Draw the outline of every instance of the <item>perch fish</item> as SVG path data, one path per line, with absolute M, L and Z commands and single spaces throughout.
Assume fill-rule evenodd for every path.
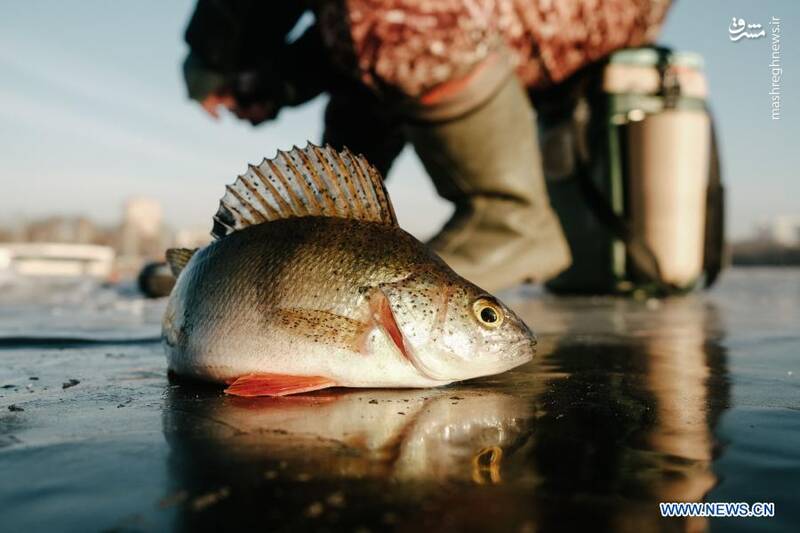
M 529 328 L 505 304 L 455 273 L 421 242 L 400 228 L 380 174 L 361 156 L 309 144 L 251 166 L 227 188 L 214 219 L 213 242 L 200 250 L 169 249 L 166 257 L 177 278 L 163 321 L 162 335 L 170 373 L 225 384 L 227 394 L 242 396 L 277 396 L 333 387 L 434 387 L 460 380 L 500 373 L 529 361 L 535 353 L 535 339 Z

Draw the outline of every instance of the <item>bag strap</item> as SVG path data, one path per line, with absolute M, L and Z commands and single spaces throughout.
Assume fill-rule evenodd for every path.
M 724 250 L 724 234 L 725 190 L 722 183 L 721 168 L 714 118 L 709 108 L 707 111 L 710 117 L 711 129 L 711 140 L 709 166 L 709 174 L 706 203 L 706 217 L 704 241 L 704 260 L 703 269 L 705 273 L 704 288 L 708 288 L 716 282 L 725 263 Z
M 577 176 L 580 189 L 588 206 L 597 219 L 603 224 L 620 240 L 625 244 L 629 256 L 637 272 L 644 277 L 646 282 L 654 286 L 656 292 L 665 293 L 676 292 L 679 288 L 673 284 L 663 281 L 658 260 L 646 242 L 635 234 L 628 221 L 614 212 L 609 202 L 591 178 L 590 166 L 587 161 L 580 159 L 577 169 Z

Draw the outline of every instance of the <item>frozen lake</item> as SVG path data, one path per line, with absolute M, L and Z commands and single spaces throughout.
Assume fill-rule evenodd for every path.
M 0 284 L 0 529 L 11 531 L 129 531 L 222 529 L 383 531 L 458 530 L 491 531 L 648 530 L 797 531 L 800 521 L 796 490 L 800 483 L 800 269 L 733 269 L 711 293 L 647 303 L 609 298 L 557 298 L 529 288 L 504 297 L 540 337 L 538 356 L 533 362 L 503 375 L 432 390 L 332 390 L 281 399 L 226 398 L 219 389 L 169 384 L 158 338 L 164 302 L 143 300 L 130 290 L 81 283 L 47 287 L 39 283 Z M 775 502 L 775 518 L 661 519 L 657 503 L 669 501 Z

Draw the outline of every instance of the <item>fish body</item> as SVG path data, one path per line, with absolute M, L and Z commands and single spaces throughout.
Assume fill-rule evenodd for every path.
M 240 395 L 279 395 L 331 387 L 429 387 L 506 370 L 528 361 L 533 355 L 534 338 L 527 326 L 499 301 L 459 276 L 415 238 L 398 227 L 379 176 L 364 162 L 348 153 L 338 154 L 339 171 L 331 172 L 338 155 L 331 149 L 312 147 L 278 155 L 283 171 L 274 160 L 253 168 L 236 182 L 240 190 L 229 188 L 216 219 L 218 240 L 194 253 L 174 251 L 170 254 L 179 273 L 163 320 L 163 338 L 170 370 L 181 375 L 229 384 L 228 392 Z M 351 180 L 359 182 L 351 191 Z

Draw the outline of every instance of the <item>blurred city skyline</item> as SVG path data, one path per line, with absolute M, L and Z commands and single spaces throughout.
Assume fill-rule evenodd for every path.
M 163 205 L 165 222 L 174 228 L 209 227 L 223 189 L 247 164 L 274 155 L 276 149 L 321 139 L 322 97 L 301 108 L 283 110 L 278 121 L 256 128 L 228 116 L 215 123 L 186 98 L 180 68 L 186 50 L 182 34 L 194 5 L 194 1 L 113 3 L 90 0 L 79 2 L 4 3 L 0 10 L 0 170 L 4 194 L 0 195 L 0 223 L 59 215 L 84 215 L 104 225 L 116 221 L 127 197 L 150 196 Z M 797 88 L 799 4 L 788 0 L 758 2 L 716 0 L 707 2 L 679 2 L 673 7 L 659 42 L 681 50 L 699 51 L 705 58 L 713 108 L 718 122 L 729 203 L 728 220 L 731 238 L 747 237 L 759 223 L 781 215 L 800 214 L 800 182 L 795 176 L 800 157 L 793 145 L 800 132 L 796 103 L 800 94 Z M 414 153 L 407 149 L 390 174 L 389 187 L 402 225 L 419 236 L 429 235 L 449 216 L 450 206 L 436 195 Z M 733 16 L 766 26 L 773 16 L 782 19 L 781 121 L 770 119 L 769 39 L 731 41 L 727 32 Z

